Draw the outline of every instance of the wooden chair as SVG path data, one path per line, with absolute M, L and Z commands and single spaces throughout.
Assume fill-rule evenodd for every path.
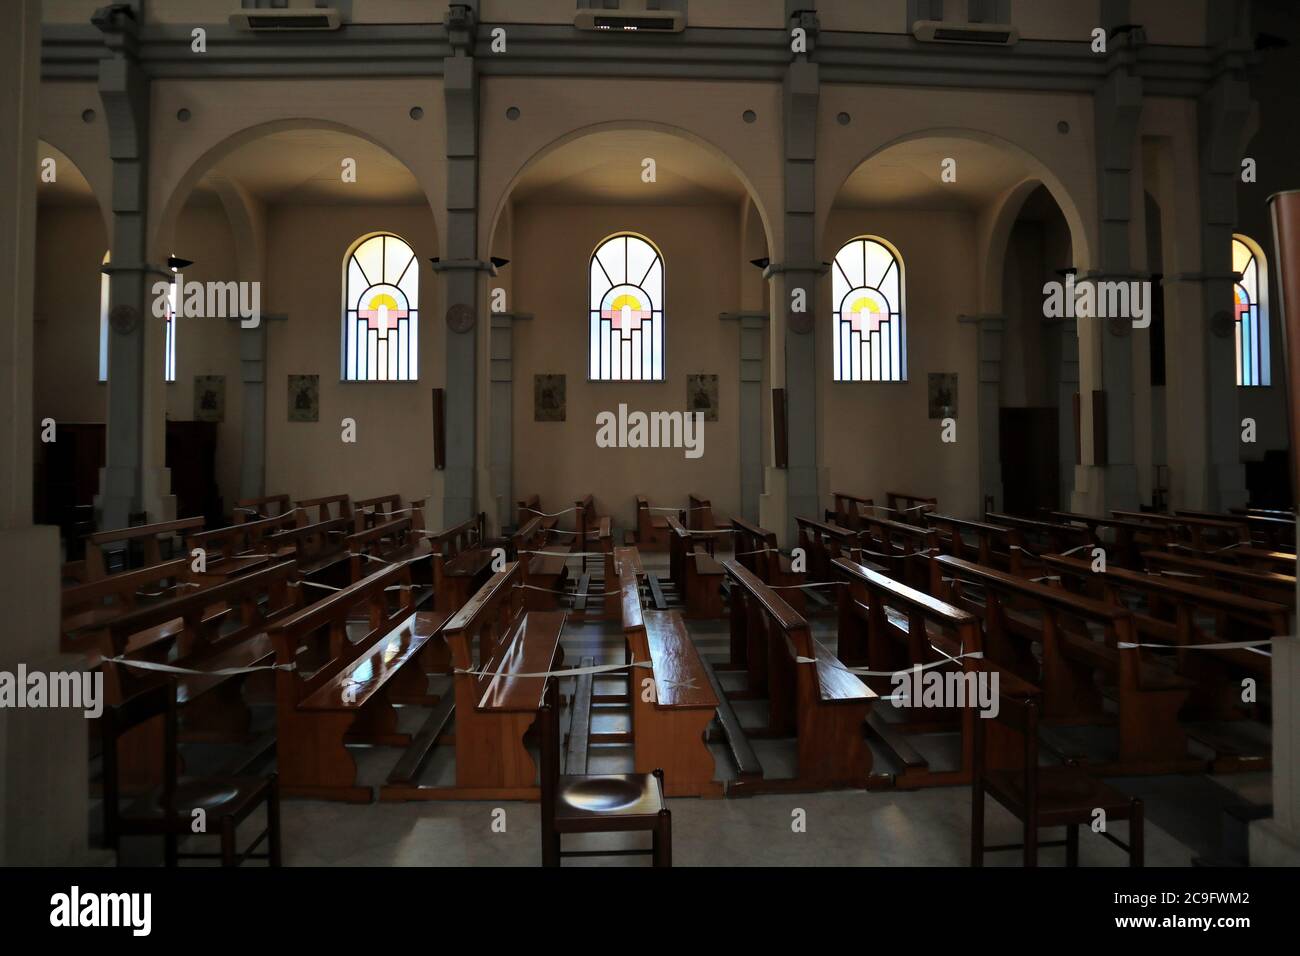
M 974 778 L 972 792 L 971 866 L 982 867 L 985 852 L 1023 849 L 1025 867 L 1037 867 L 1039 847 L 1066 846 L 1066 866 L 1077 867 L 1079 826 L 1092 826 L 1096 809 L 1104 812 L 1107 829 L 1116 820 L 1129 820 L 1129 843 L 1123 843 L 1103 828 L 1101 836 L 1128 852 L 1131 867 L 1144 866 L 1143 801 L 1128 797 L 1074 765 L 1039 767 L 1038 704 L 1037 697 L 1001 694 L 997 717 L 974 720 Z M 993 798 L 1023 822 L 1023 843 L 989 846 L 984 843 L 984 811 L 986 794 Z M 1023 736 L 1023 758 L 1016 767 L 991 767 L 986 742 L 988 721 L 1002 724 Z M 1038 832 L 1042 827 L 1066 826 L 1065 841 L 1039 842 Z
M 281 866 L 281 841 L 279 819 L 279 790 L 276 776 L 187 778 L 179 777 L 177 694 L 170 680 L 162 680 L 121 703 L 106 705 L 103 716 L 104 829 L 107 846 L 117 851 L 123 835 L 163 836 L 166 867 L 176 866 L 179 859 L 220 859 L 223 866 L 235 866 L 247 859 L 266 859 L 273 868 Z M 118 744 L 128 731 L 161 717 L 164 723 L 163 752 L 164 775 L 162 785 L 123 808 L 118 779 Z M 194 834 L 198 819 L 208 820 L 208 828 L 200 831 L 220 836 L 220 853 L 179 853 L 179 840 Z M 236 846 L 236 828 L 260 805 L 266 805 L 267 826 L 241 853 Z M 267 853 L 253 853 L 266 840 Z
M 559 763 L 560 743 L 558 682 L 552 678 L 547 680 L 543 706 L 538 714 L 541 725 L 541 809 L 543 866 L 558 867 L 564 857 L 652 855 L 654 867 L 671 867 L 671 814 L 666 805 L 663 772 L 601 775 L 561 775 Z M 564 851 L 561 838 L 565 833 L 648 831 L 652 834 L 651 850 Z

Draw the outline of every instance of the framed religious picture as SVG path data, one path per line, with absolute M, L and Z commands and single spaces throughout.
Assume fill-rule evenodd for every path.
M 566 422 L 567 405 L 566 400 L 566 376 L 562 374 L 536 374 L 535 379 L 534 402 L 534 420 L 538 422 Z
M 928 402 L 930 419 L 958 418 L 958 396 L 957 373 L 936 373 L 930 372 L 928 378 Z
M 707 422 L 718 422 L 718 376 L 714 374 L 688 374 L 687 379 L 687 412 L 703 412 L 703 420 Z
M 223 422 L 225 407 L 225 375 L 201 375 L 194 378 L 194 420 L 206 422 Z
M 293 422 L 319 422 L 319 375 L 288 375 L 288 421 Z

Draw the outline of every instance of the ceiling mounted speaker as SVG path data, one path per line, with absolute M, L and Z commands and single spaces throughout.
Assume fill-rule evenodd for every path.
M 274 9 L 246 9 L 230 14 L 229 23 L 233 28 L 249 32 L 303 31 L 327 31 L 340 29 L 341 19 L 339 12 L 332 8 L 278 8 Z
M 920 42 L 931 42 L 959 43 L 992 46 L 1014 46 L 1019 40 L 1018 27 L 1006 24 L 967 23 L 959 25 L 947 24 L 942 21 L 926 21 L 916 21 L 913 25 L 913 36 Z

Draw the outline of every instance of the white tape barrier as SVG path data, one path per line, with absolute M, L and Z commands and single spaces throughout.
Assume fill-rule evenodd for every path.
M 592 665 L 588 666 L 538 672 L 521 672 L 493 671 L 456 668 L 453 673 L 484 677 L 506 676 L 516 678 L 541 678 L 579 676 L 588 674 L 592 675 L 622 671 L 632 667 L 652 669 L 653 665 L 650 661 L 634 661 L 629 664 Z M 695 681 L 671 681 L 665 680 L 660 682 L 667 686 L 697 688 Z
M 556 517 L 577 511 L 576 506 L 553 513 L 547 513 L 531 508 L 523 508 L 519 509 L 542 517 Z
M 150 661 L 138 660 L 118 656 L 104 659 L 107 662 L 122 665 L 137 669 L 176 675 L 226 677 L 272 670 L 296 671 L 296 664 L 279 665 L 281 664 L 225 668 L 214 670 L 200 670 L 159 663 Z
M 1277 638 L 1267 638 L 1251 641 L 1184 644 L 1147 643 L 1141 642 L 1117 642 L 1118 648 L 1147 648 L 1171 650 L 1218 650 L 1245 649 L 1262 656 L 1271 657 L 1271 652 L 1258 650 L 1261 647 L 1269 645 Z

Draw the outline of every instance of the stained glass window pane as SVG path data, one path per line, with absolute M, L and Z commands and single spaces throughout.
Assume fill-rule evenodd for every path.
M 343 320 L 342 377 L 348 381 L 414 381 L 418 379 L 418 263 L 409 244 L 394 234 L 381 234 L 366 238 L 355 247 L 346 262 Z
M 664 265 L 658 250 L 647 239 L 631 234 L 620 234 L 605 240 L 593 253 L 589 273 L 590 340 L 589 351 L 589 374 L 592 380 L 620 381 L 662 380 L 664 376 Z
M 1237 385 L 1247 387 L 1266 386 L 1271 384 L 1271 378 L 1266 290 L 1261 287 L 1262 253 L 1257 245 L 1245 237 L 1234 237 L 1232 243 L 1233 270 L 1241 275 L 1233 287 L 1233 314 L 1235 322 L 1235 350 Z
M 894 250 L 882 241 L 867 237 L 859 237 L 848 242 L 837 252 L 831 271 L 833 321 L 832 350 L 834 381 L 906 381 L 906 346 L 903 269 L 901 261 Z

